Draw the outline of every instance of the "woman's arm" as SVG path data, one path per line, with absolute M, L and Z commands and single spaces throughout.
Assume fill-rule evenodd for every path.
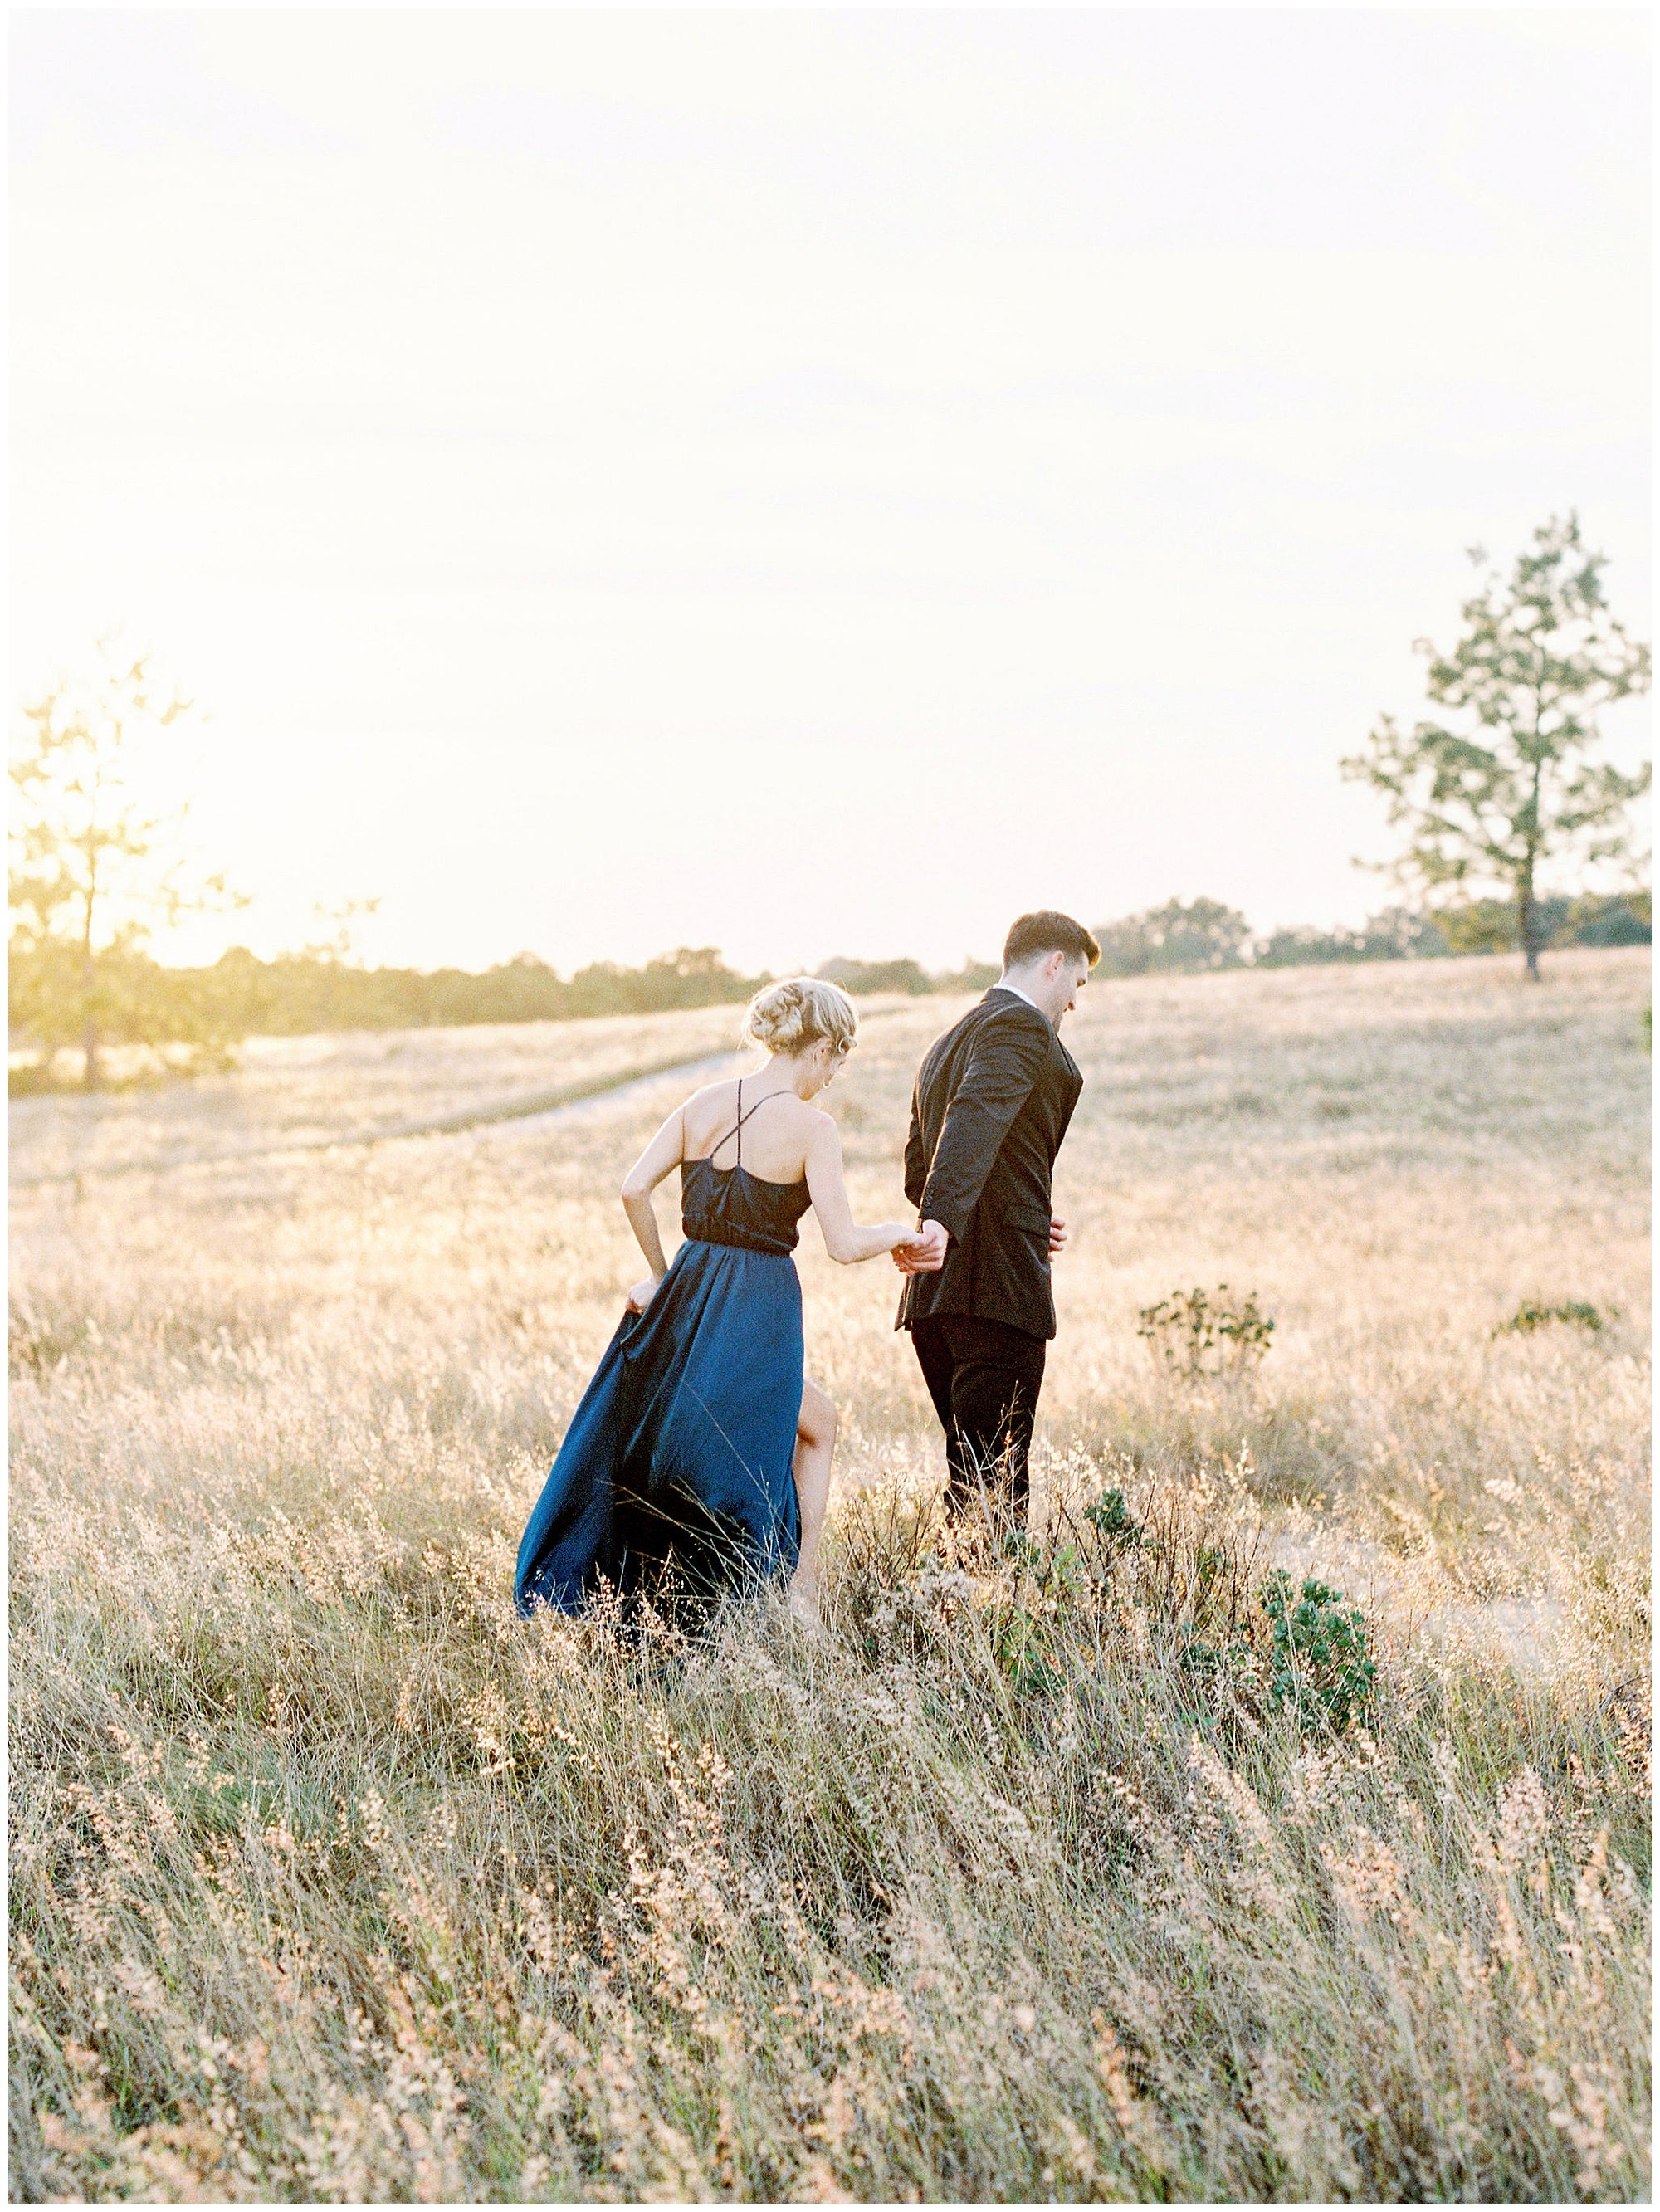
M 897 1220 L 866 1226 L 854 1221 L 845 1186 L 839 1131 L 830 1116 L 819 1114 L 814 1116 L 819 1126 L 811 1132 L 806 1148 L 806 1173 L 813 1206 L 830 1258 L 842 1264 L 854 1264 L 918 1242 L 918 1231 Z
M 656 1187 L 684 1158 L 684 1106 L 666 1120 L 626 1176 L 620 1190 L 626 1215 L 655 1281 L 661 1281 L 667 1267 L 651 1194 Z

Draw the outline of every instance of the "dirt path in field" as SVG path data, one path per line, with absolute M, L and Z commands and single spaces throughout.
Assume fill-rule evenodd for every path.
M 418 1137 L 443 1136 L 473 1139 L 503 1124 L 526 1133 L 557 1127 L 562 1121 L 626 1107 L 669 1078 L 696 1081 L 731 1071 L 741 1055 L 734 1049 L 663 1060 L 538 1091 L 518 1094 L 437 1115 L 410 1117 L 372 1129 L 265 1141 L 244 1146 L 156 1158 L 137 1158 L 10 1178 L 12 1190 L 69 1186 L 134 1174 L 159 1175 L 189 1169 L 210 1168 L 302 1153 L 331 1152 Z M 874 1006 L 861 1014 L 861 1026 L 891 1017 L 903 1007 Z
M 564 1121 L 625 1105 L 672 1075 L 685 1082 L 727 1068 L 736 1055 L 729 1051 L 665 1060 L 538 1092 L 520 1095 L 432 1117 L 410 1118 L 375 1129 L 335 1135 L 306 1137 L 164 1158 L 122 1160 L 103 1166 L 15 1177 L 10 1187 L 19 1189 L 70 1184 L 134 1174 L 158 1175 L 184 1169 L 207 1168 L 306 1152 L 329 1152 L 423 1136 L 471 1137 L 505 1123 L 526 1131 L 553 1127 Z
M 502 1133 L 517 1136 L 575 1121 L 599 1118 L 620 1106 L 634 1104 L 675 1078 L 675 1090 L 708 1080 L 730 1071 L 744 1055 L 733 1051 L 723 1051 L 686 1060 L 668 1062 L 559 1099 L 544 1107 L 522 1107 L 511 1114 L 496 1113 L 459 1122 L 451 1133 L 474 1138 Z

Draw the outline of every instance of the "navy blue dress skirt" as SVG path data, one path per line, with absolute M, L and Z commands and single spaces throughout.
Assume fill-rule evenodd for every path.
M 574 1613 L 605 1585 L 627 1596 L 650 1590 L 708 1599 L 793 1571 L 800 1549 L 800 1517 L 793 1466 L 803 1383 L 802 1297 L 793 1257 L 799 1219 L 810 1203 L 806 1182 L 781 1185 L 701 1159 L 682 1164 L 684 1244 L 643 1313 L 623 1317 L 576 1411 L 521 1540 L 514 1584 L 514 1603 L 523 1614 L 542 1603 Z

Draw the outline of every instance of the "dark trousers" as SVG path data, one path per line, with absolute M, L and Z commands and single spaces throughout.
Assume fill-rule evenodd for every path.
M 955 1514 L 985 1488 L 1008 1499 L 1018 1522 L 1025 1523 L 1029 1492 L 1028 1455 L 1048 1347 L 1044 1340 L 996 1321 L 947 1313 L 921 1317 L 910 1329 L 921 1372 L 946 1437 L 949 1474 L 947 1511 Z

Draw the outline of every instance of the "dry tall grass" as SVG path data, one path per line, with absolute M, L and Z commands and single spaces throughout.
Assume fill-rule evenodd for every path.
M 14 2189 L 31 2197 L 1636 2197 L 1647 2185 L 1647 1581 L 1644 962 L 1627 953 L 1558 957 L 1537 991 L 1487 962 L 1094 988 L 1072 1038 L 1090 1079 L 1059 1183 L 1075 1243 L 1056 1271 L 1062 1331 L 1042 1425 L 1043 1535 L 1023 1552 L 931 1536 L 923 1504 L 941 1460 L 881 1270 L 835 1271 L 806 1249 L 810 1363 L 846 1410 L 825 1640 L 764 1607 L 694 1649 L 510 1613 L 511 1553 L 550 1454 L 635 1267 L 613 1189 L 663 1097 L 471 1136 L 98 1180 L 95 1165 L 202 1148 L 382 1120 L 385 1041 L 307 1048 L 204 1093 L 27 1103 L 18 1165 L 86 1164 L 82 1183 L 19 1194 L 13 1330 Z M 1182 1285 L 1255 1289 L 1279 1327 L 1256 1383 L 1194 1388 L 1161 1373 L 1134 1335 L 1136 1309 Z M 866 1211 L 891 1211 L 909 1068 L 950 1008 L 927 1002 L 873 1022 L 834 1103 Z M 478 1096 L 715 1044 L 728 1014 L 528 1031 L 471 1041 Z M 1279 1665 L 1261 1593 L 1276 1561 L 1316 1569 L 1361 1601 L 1377 1679 L 1341 1732 L 1319 1704 L 1341 1660 Z M 416 1041 L 387 1119 L 459 1103 L 469 1040 Z M 1491 1334 L 1524 1298 L 1620 1310 L 1603 1328 Z M 1122 1490 L 1131 1530 L 1085 1507 Z

